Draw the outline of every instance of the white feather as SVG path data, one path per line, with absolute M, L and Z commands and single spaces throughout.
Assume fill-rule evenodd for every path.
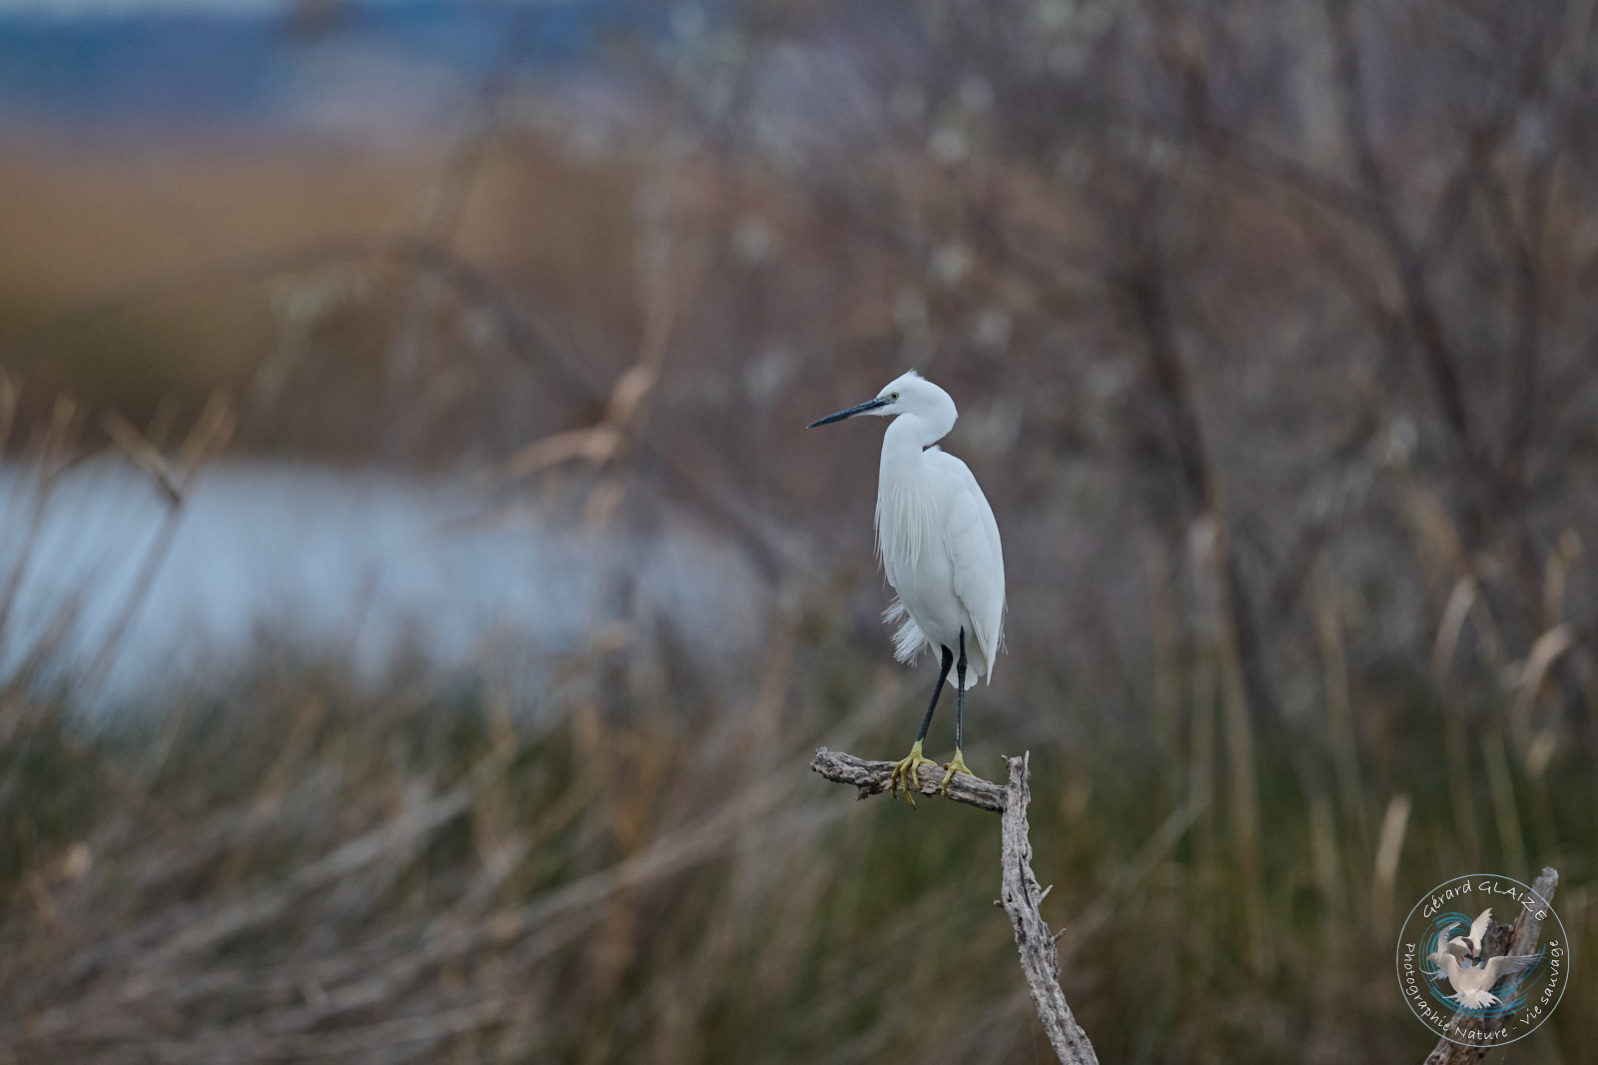
M 891 383 L 879 397 L 891 400 L 879 413 L 897 417 L 884 436 L 876 513 L 877 549 L 884 571 L 899 598 L 883 617 L 901 625 L 895 636 L 895 654 L 902 661 L 912 661 L 923 647 L 959 651 L 963 631 L 968 663 L 964 686 L 969 689 L 980 679 L 990 679 L 1002 640 L 1005 593 L 1002 543 L 991 507 L 967 465 L 935 445 L 954 426 L 958 411 L 946 392 L 912 372 Z M 949 680 L 959 683 L 957 671 Z
M 1446 977 L 1455 993 L 1452 997 L 1466 1008 L 1481 1009 L 1498 1005 L 1502 999 L 1492 990 L 1500 979 L 1529 969 L 1539 960 L 1537 955 L 1498 956 L 1488 960 L 1485 965 L 1464 964 L 1451 949 L 1439 949 L 1430 955 L 1430 960 L 1437 964 L 1441 976 Z M 1443 946 L 1443 937 L 1439 936 L 1439 948 Z
M 1488 908 L 1481 912 L 1473 922 L 1469 934 L 1470 953 L 1480 955 L 1485 937 L 1491 924 L 1492 909 Z
M 883 614 L 883 621 L 889 624 L 902 623 L 894 635 L 894 655 L 897 661 L 908 664 L 913 663 L 923 649 L 928 646 L 928 641 L 900 599 L 896 597 Z

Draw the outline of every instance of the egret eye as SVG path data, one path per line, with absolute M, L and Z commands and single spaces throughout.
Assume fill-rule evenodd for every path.
M 889 395 L 890 401 L 896 401 L 899 397 L 899 393 L 896 392 Z

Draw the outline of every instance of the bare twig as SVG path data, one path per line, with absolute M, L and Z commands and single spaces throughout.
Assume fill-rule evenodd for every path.
M 1535 908 L 1525 905 L 1513 925 L 1493 924 L 1484 940 L 1483 956 L 1489 958 L 1501 955 L 1523 955 L 1533 953 L 1539 941 L 1543 906 L 1551 903 L 1558 881 L 1558 871 L 1551 867 L 1544 867 L 1532 885 L 1532 891 L 1544 905 Z M 1424 1065 L 1471 1065 L 1482 1060 L 1491 1047 L 1486 1045 L 1462 1045 L 1445 1037 L 1441 1039 L 1425 1060 Z M 1502 1024 L 1502 1017 L 1483 1018 L 1457 1012 L 1444 1030 L 1462 1038 L 1470 1038 L 1466 1033 L 1474 1032 L 1484 1035 L 1496 1030 Z
M 1021 966 L 1039 1018 L 1052 1048 L 1063 1065 L 1097 1065 L 1098 1059 L 1087 1036 L 1074 1017 L 1058 982 L 1059 957 L 1054 934 L 1041 916 L 1039 906 L 1050 889 L 1040 887 L 1032 869 L 1027 809 L 1030 801 L 1029 755 L 1007 758 L 1009 777 L 1007 786 L 959 773 L 951 780 L 947 798 L 1002 813 L 1002 875 L 1000 905 L 1010 918 L 1020 957 Z M 822 748 L 817 751 L 810 768 L 830 780 L 856 786 L 861 799 L 887 791 L 895 762 L 867 760 Z M 924 773 L 917 790 L 925 795 L 942 794 L 941 774 Z
M 855 785 L 858 789 L 858 798 L 863 799 L 887 791 L 895 765 L 894 761 L 868 761 L 846 753 L 832 751 L 824 747 L 818 749 L 811 765 L 812 770 L 834 782 Z M 1007 790 L 999 784 L 966 774 L 954 774 L 946 798 L 996 812 L 1004 812 Z M 942 794 L 942 774 L 926 770 L 919 774 L 917 791 L 925 796 Z
M 1396 213 L 1393 191 L 1377 158 L 1374 135 L 1367 114 L 1365 73 L 1360 56 L 1360 43 L 1348 0 L 1330 0 L 1326 6 L 1333 26 L 1340 108 L 1360 187 L 1371 209 L 1369 224 L 1386 249 L 1403 292 L 1404 313 L 1417 344 L 1422 363 L 1436 395 L 1443 418 L 1460 446 L 1468 467 L 1479 465 L 1480 453 L 1462 383 L 1455 348 L 1446 335 L 1442 318 L 1430 291 L 1424 263 Z
M 1213 514 L 1225 531 L 1227 518 L 1219 473 L 1206 447 L 1193 386 L 1184 362 L 1165 264 L 1154 236 L 1144 234 L 1138 261 L 1124 283 L 1129 310 L 1141 332 L 1154 394 L 1163 408 L 1173 458 L 1187 494 L 1192 519 Z M 1224 621 L 1234 646 L 1247 706 L 1262 728 L 1273 732 L 1279 727 L 1279 713 L 1255 619 L 1255 608 L 1230 536 L 1217 542 Z

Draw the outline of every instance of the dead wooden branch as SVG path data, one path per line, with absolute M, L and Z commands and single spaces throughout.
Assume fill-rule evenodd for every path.
M 859 800 L 888 791 L 895 761 L 868 761 L 846 753 L 832 751 L 824 747 L 818 749 L 811 765 L 811 769 L 831 781 L 857 786 Z M 947 798 L 996 812 L 1005 810 L 1006 789 L 999 784 L 964 774 L 957 774 L 951 779 Z M 919 775 L 919 785 L 916 790 L 923 795 L 941 795 L 943 772 L 924 768 Z
M 1073 1014 L 1058 983 L 1059 960 L 1055 937 L 1042 917 L 1039 906 L 1047 889 L 1040 889 L 1030 864 L 1032 855 L 1027 814 L 1030 797 L 1029 780 L 1029 755 L 1007 758 L 1009 773 L 1002 824 L 1002 892 L 1000 904 L 1010 918 L 1025 977 L 1045 1033 L 1063 1065 L 1097 1065 L 1097 1054 Z
M 1494 923 L 1485 936 L 1483 956 L 1489 958 L 1507 954 L 1520 955 L 1534 953 L 1539 942 L 1542 919 L 1531 907 L 1524 906 L 1513 925 Z M 1483 1059 L 1492 1046 L 1462 1045 L 1443 1037 L 1425 1060 L 1424 1065 L 1473 1065 Z M 1465 1032 L 1489 1033 L 1501 1026 L 1502 1017 L 1486 1019 L 1461 1012 L 1454 1015 L 1445 1030 L 1459 1038 L 1469 1038 Z M 1532 891 L 1546 903 L 1551 903 L 1558 881 L 1558 873 L 1553 867 L 1544 867 L 1532 885 Z
M 1024 976 L 1045 1034 L 1062 1065 L 1097 1065 L 1098 1060 L 1089 1039 L 1076 1020 L 1059 985 L 1057 939 L 1040 914 L 1040 904 L 1050 889 L 1039 886 L 1031 866 L 1032 853 L 1027 816 L 1029 801 L 1029 756 L 1007 758 L 1009 777 L 1007 786 L 959 773 L 951 780 L 947 798 L 1001 813 L 1001 895 L 998 902 L 1011 921 Z M 888 790 L 895 762 L 869 761 L 821 747 L 813 760 L 811 769 L 831 781 L 856 786 L 860 800 Z M 918 790 L 923 795 L 941 795 L 942 773 L 923 772 Z

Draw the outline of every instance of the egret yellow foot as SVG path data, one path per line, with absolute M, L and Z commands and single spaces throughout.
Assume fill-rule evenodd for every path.
M 919 789 L 918 771 L 921 765 L 937 766 L 938 762 L 923 756 L 923 743 L 919 739 L 913 745 L 908 755 L 897 763 L 890 778 L 890 796 L 896 796 L 897 787 L 902 783 L 905 789 L 907 801 L 914 807 L 914 792 Z
M 941 793 L 946 796 L 950 782 L 956 772 L 962 772 L 968 775 L 975 776 L 966 765 L 963 759 L 963 752 L 957 748 L 956 754 L 951 762 L 945 763 L 943 767 L 946 771 L 942 784 Z

